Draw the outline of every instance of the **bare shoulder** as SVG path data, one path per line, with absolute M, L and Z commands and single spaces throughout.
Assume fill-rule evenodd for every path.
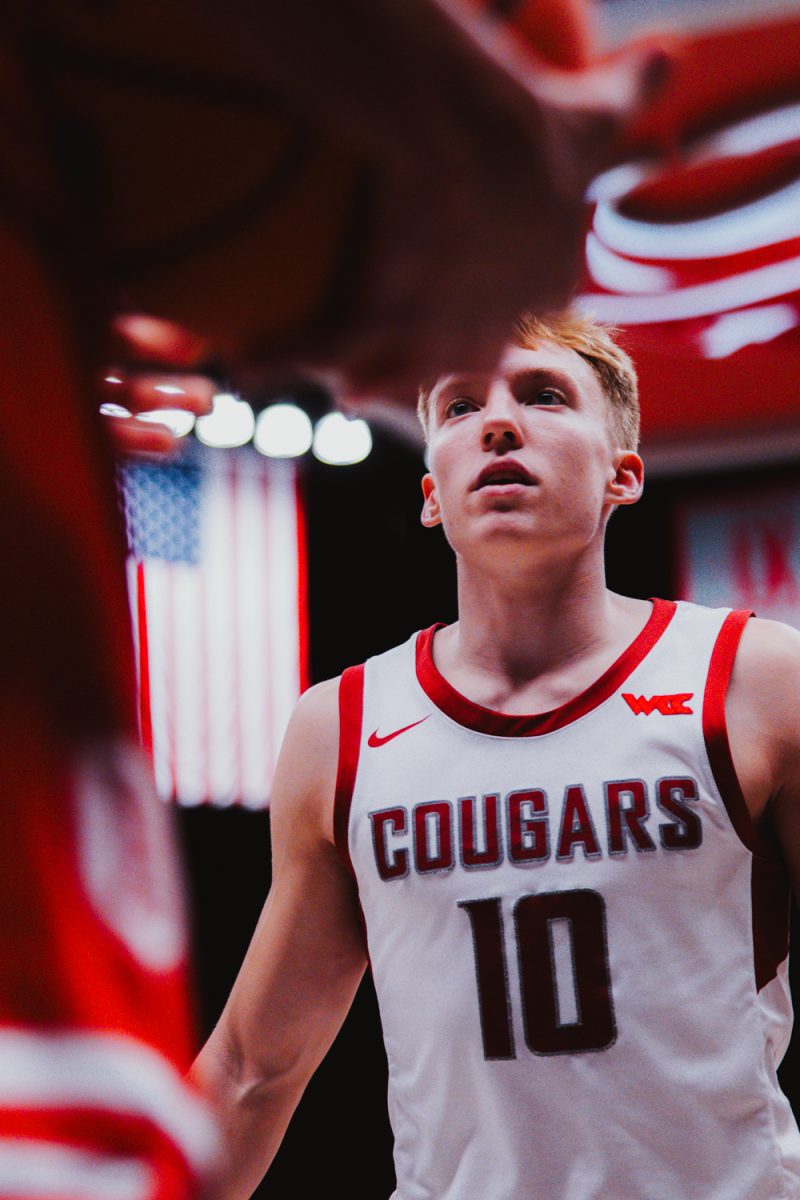
M 746 623 L 735 661 L 726 706 L 731 746 L 736 768 L 752 811 L 756 816 L 762 811 L 769 797 L 775 797 L 797 773 L 800 742 L 800 632 L 779 622 L 755 618 Z
M 312 834 L 321 834 L 327 841 L 332 839 L 332 811 L 338 760 L 339 726 L 338 696 L 340 678 L 336 677 L 312 686 L 300 697 L 287 727 L 277 765 L 271 802 L 273 828 L 289 827 Z
M 756 819 L 768 810 L 792 879 L 795 896 L 800 896 L 800 632 L 782 623 L 761 619 L 751 619 L 745 627 L 735 662 L 727 704 L 727 712 L 732 754 L 748 806 Z
M 735 662 L 731 690 L 741 694 L 739 700 L 746 705 L 748 699 L 757 708 L 784 704 L 791 700 L 795 716 L 800 719 L 800 707 L 797 702 L 800 686 L 800 631 L 777 621 L 753 618 L 745 625 Z M 774 710 L 773 718 L 780 716 Z
M 302 744 L 304 755 L 311 760 L 317 759 L 338 744 L 338 702 L 340 677 L 335 677 L 314 685 L 305 691 L 298 700 L 286 731 L 284 745 L 298 741 Z

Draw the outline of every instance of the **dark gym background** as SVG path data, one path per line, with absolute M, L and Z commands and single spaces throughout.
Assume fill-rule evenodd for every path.
M 419 523 L 421 455 L 385 434 L 374 431 L 374 451 L 363 463 L 345 468 L 324 466 L 309 456 L 302 464 L 307 505 L 310 608 L 311 682 L 325 679 L 407 638 L 416 629 L 455 618 L 455 572 L 451 554 L 440 531 L 425 531 Z M 275 1163 L 256 1194 L 259 1200 L 311 1200 L 322 1195 L 331 1200 L 388 1200 L 394 1184 L 385 1096 L 386 1067 L 373 991 L 367 979 L 336 1043 L 306 1092 Z M 198 1046 L 210 1030 L 224 1004 L 270 884 L 269 814 L 203 808 L 179 812 L 189 885 L 199 1008 Z M 795 468 L 763 469 L 695 480 L 673 477 L 650 480 L 640 505 L 618 511 L 609 525 L 607 561 L 610 587 L 641 598 L 673 595 L 672 513 L 675 503 L 691 493 L 730 487 L 745 495 L 792 476 Z M 782 1069 L 782 1083 L 797 1111 L 800 1107 L 799 1036 L 791 1046 Z

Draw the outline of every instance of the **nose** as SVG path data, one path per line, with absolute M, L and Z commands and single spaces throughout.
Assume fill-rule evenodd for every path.
M 485 405 L 481 433 L 482 446 L 485 450 L 516 449 L 522 445 L 523 437 L 518 410 L 518 403 L 506 390 L 490 394 Z

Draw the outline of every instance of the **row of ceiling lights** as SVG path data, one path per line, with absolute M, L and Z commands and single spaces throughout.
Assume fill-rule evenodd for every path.
M 230 448 L 242 446 L 252 441 L 256 450 L 267 457 L 280 458 L 298 457 L 311 450 L 317 459 L 329 465 L 352 465 L 369 456 L 372 446 L 370 429 L 365 420 L 348 418 L 340 412 L 331 412 L 321 416 L 314 425 L 307 413 L 294 402 L 279 402 L 271 404 L 256 416 L 250 404 L 230 393 L 218 393 L 214 398 L 213 411 L 199 418 L 181 409 L 161 409 L 140 415 L 140 419 L 167 425 L 176 437 L 183 437 L 193 431 L 198 440 L 209 447 Z M 112 416 L 131 416 L 127 409 L 107 402 L 100 411 Z

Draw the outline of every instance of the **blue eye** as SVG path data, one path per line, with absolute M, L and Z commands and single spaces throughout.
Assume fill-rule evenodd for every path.
M 538 404 L 545 406 L 563 405 L 564 399 L 560 392 L 550 389 L 540 389 L 531 398 L 531 403 Z
M 474 401 L 464 398 L 456 398 L 447 406 L 446 415 L 451 416 L 458 416 L 475 407 Z

